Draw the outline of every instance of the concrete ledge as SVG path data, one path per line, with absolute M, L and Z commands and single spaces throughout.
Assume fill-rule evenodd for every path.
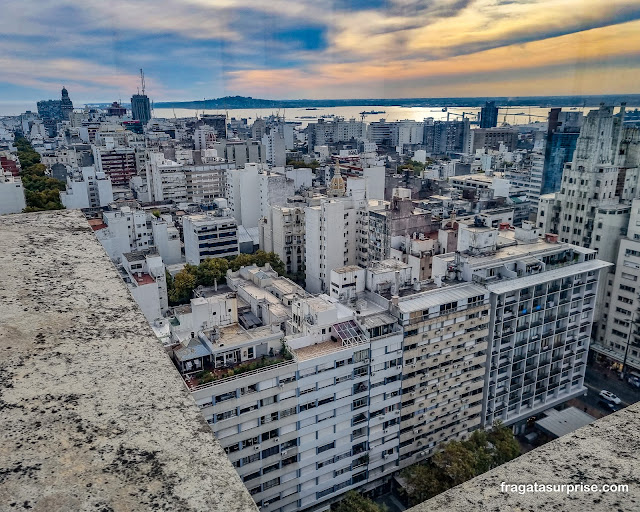
M 0 510 L 65 511 L 129 511 L 168 510 L 191 511 L 257 511 L 256 506 L 186 390 L 183 383 L 80 212 L 66 211 L 0 216 Z
M 640 510 L 640 403 L 601 419 L 572 433 L 525 454 L 506 464 L 486 473 L 410 509 L 409 512 L 492 511 L 556 511 L 569 512 L 600 511 L 615 512 Z M 530 493 L 522 494 L 501 492 L 501 482 L 512 484 L 608 484 L 629 484 L 629 492 L 623 493 L 545 493 Z

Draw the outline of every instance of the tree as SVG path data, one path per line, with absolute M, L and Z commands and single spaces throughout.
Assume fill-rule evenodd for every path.
M 46 175 L 46 166 L 40 163 L 41 159 L 39 155 L 24 137 L 17 137 L 14 143 L 18 150 L 18 156 L 21 167 L 21 178 L 25 193 L 26 206 L 25 211 L 28 212 L 34 211 L 64 209 L 60 199 L 59 192 L 65 190 L 66 186 L 65 182 L 50 177 Z
M 486 431 L 479 429 L 474 431 L 468 440 L 463 442 L 463 445 L 469 449 L 473 454 L 474 471 L 476 475 L 484 473 L 493 467 L 493 454 L 489 449 L 489 445 Z
M 204 286 L 213 286 L 216 282 L 221 283 L 225 278 L 227 270 L 229 267 L 229 262 L 223 258 L 209 258 L 202 261 L 198 267 L 195 267 L 195 274 L 197 282 L 197 286 L 203 285 Z
M 511 429 L 498 422 L 494 426 L 487 434 L 487 439 L 494 446 L 493 455 L 493 467 L 500 465 L 513 459 L 520 455 L 520 446 L 518 442 L 515 438 Z
M 177 304 L 187 302 L 191 297 L 191 295 L 196 286 L 197 280 L 195 275 L 189 271 L 189 269 L 185 268 L 176 274 L 171 291 L 169 295 L 169 299 L 173 304 Z
M 474 453 L 459 441 L 451 441 L 446 443 L 443 450 L 438 452 L 433 456 L 432 461 L 435 467 L 439 469 L 441 475 L 448 483 L 450 488 L 470 479 L 476 475 L 474 465 Z
M 354 491 L 350 491 L 346 493 L 344 498 L 340 501 L 335 509 L 335 512 L 383 512 L 384 509 L 371 500 Z
M 435 496 L 447 488 L 444 483 L 440 474 L 432 465 L 424 464 L 416 464 L 408 468 L 404 471 L 402 476 L 406 479 L 407 483 L 406 488 L 411 507 Z
M 230 267 L 234 272 L 238 270 L 244 266 L 250 266 L 254 264 L 254 259 L 253 255 L 247 254 L 240 254 L 234 258 L 230 260 Z

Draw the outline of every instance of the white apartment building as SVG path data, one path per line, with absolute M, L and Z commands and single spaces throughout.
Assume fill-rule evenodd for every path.
M 346 121 L 342 118 L 337 117 L 330 121 L 325 121 L 325 119 L 319 119 L 317 123 L 309 123 L 307 127 L 309 147 L 322 146 L 333 143 L 346 142 L 353 140 L 361 139 L 366 137 L 366 123 L 352 119 Z
M 517 424 L 536 414 L 586 392 L 584 378 L 600 272 L 609 265 L 597 259 L 595 251 L 558 242 L 555 235 L 540 238 L 540 231 L 525 222 L 522 228 L 500 229 L 460 223 L 457 253 L 435 256 L 433 260 L 433 275 L 446 280 L 472 282 L 483 285 L 491 294 L 491 310 L 488 354 L 490 367 L 485 377 L 486 394 L 483 409 L 483 426 L 490 427 L 497 419 L 506 424 Z
M 242 168 L 228 169 L 226 179 L 226 196 L 228 204 L 237 223 L 246 227 L 253 227 L 257 226 L 259 222 L 262 202 L 260 196 L 260 181 L 258 176 L 263 167 L 261 164 L 247 164 Z
M 186 174 L 182 165 L 177 162 L 168 159 L 161 153 L 149 152 L 147 157 L 146 168 L 146 179 L 152 201 L 164 201 L 171 200 L 177 203 L 190 201 L 187 192 L 187 183 Z
M 305 211 L 304 207 L 272 206 L 267 210 L 267 215 L 261 219 L 259 224 L 260 246 L 263 251 L 276 253 L 284 263 L 288 274 L 294 274 L 303 271 L 305 258 Z
M 151 219 L 151 227 L 153 240 L 153 244 L 161 257 L 164 264 L 169 265 L 180 263 L 183 261 L 182 252 L 182 243 L 179 231 L 175 226 L 171 215 L 167 214 L 156 218 L 154 215 Z
M 364 193 L 364 183 L 362 179 L 349 178 L 349 195 L 319 198 L 318 204 L 305 208 L 305 227 L 306 249 L 305 257 L 306 277 L 306 289 L 311 293 L 329 292 L 331 270 L 345 266 L 361 263 L 366 264 L 367 258 L 366 249 L 367 245 L 366 236 L 361 238 L 361 231 L 366 231 L 368 203 Z
M 544 168 L 544 162 L 545 156 L 544 147 L 536 149 L 525 155 L 522 161 L 517 163 L 512 167 L 507 169 L 503 176 L 514 186 L 525 193 L 533 206 L 537 209 L 542 188 L 542 179 Z
M 20 213 L 26 206 L 24 191 L 20 177 L 14 177 L 10 172 L 4 172 L 0 167 L 0 215 L 15 213 Z
M 283 167 L 286 163 L 286 150 L 284 134 L 272 128 L 269 133 L 264 135 L 261 140 L 265 150 L 266 161 L 274 167 Z
M 262 163 L 266 162 L 266 151 L 264 145 L 259 141 L 224 140 L 215 143 L 213 148 L 217 151 L 218 156 L 225 159 L 228 163 L 234 163 L 237 167 L 241 167 L 249 163 Z
M 133 253 L 125 253 L 120 268 L 122 277 L 134 298 L 148 321 L 152 323 L 157 319 L 163 318 L 164 313 L 168 310 L 168 301 L 165 268 L 161 258 L 157 253 L 149 252 L 137 252 Z
M 223 197 L 225 193 L 225 182 L 227 170 L 233 165 L 223 162 L 207 162 L 216 158 L 206 155 L 202 160 L 208 163 L 198 164 L 194 163 L 192 154 L 186 154 L 176 151 L 176 157 L 180 157 L 183 162 L 177 162 L 165 158 L 163 153 L 149 152 L 146 164 L 146 173 L 145 177 L 151 201 L 161 201 L 172 200 L 176 202 L 194 202 L 200 204 L 209 203 L 216 198 Z
M 153 248 L 153 233 L 151 220 L 145 211 L 124 206 L 117 210 L 105 211 L 102 215 L 103 224 L 95 227 L 94 231 L 98 239 L 111 259 L 116 262 L 121 262 L 125 253 L 147 250 Z
M 237 222 L 246 228 L 257 227 L 261 218 L 267 216 L 270 206 L 286 205 L 289 197 L 293 196 L 295 192 L 294 183 L 283 174 L 271 172 L 264 164 L 246 164 L 244 168 L 227 170 L 226 195 L 229 205 Z
M 243 361 L 264 357 L 271 365 L 204 384 L 190 383 L 192 393 L 223 447 L 259 506 L 265 511 L 326 510 L 331 502 L 349 490 L 376 484 L 396 470 L 401 378 L 402 334 L 393 317 L 374 306 L 358 320 L 351 311 L 325 295 L 294 304 L 294 311 L 306 311 L 304 318 L 294 312 L 293 322 L 299 333 L 286 338 L 285 344 L 293 359 L 288 359 L 279 354 L 282 344 L 280 336 L 263 327 L 249 331 L 221 327 L 219 337 L 211 345 L 212 358 L 218 364 L 229 361 Z
M 640 373 L 640 330 L 638 326 L 640 319 L 640 199 L 635 199 L 632 203 L 630 209 L 630 218 L 628 232 L 620 241 L 615 270 L 615 274 L 609 274 L 608 278 L 613 284 L 609 287 L 610 291 L 604 303 L 604 310 L 602 321 L 604 328 L 599 331 L 596 341 L 592 344 L 591 349 L 598 354 L 606 357 L 624 367 L 625 372 Z
M 102 172 L 97 172 L 94 166 L 82 167 L 67 176 L 66 190 L 60 192 L 60 198 L 63 205 L 68 209 L 94 208 L 108 206 L 113 200 L 113 192 L 111 179 Z
M 237 224 L 235 218 L 208 214 L 188 215 L 183 218 L 183 231 L 186 262 L 197 266 L 203 259 L 218 257 L 233 256 L 239 255 Z
M 614 263 L 616 259 L 619 239 L 627 228 L 629 217 L 629 202 L 640 195 L 640 189 L 638 163 L 640 159 L 640 129 L 623 126 L 623 117 L 614 116 L 612 107 L 602 106 L 597 110 L 592 110 L 585 118 L 576 145 L 573 162 L 564 168 L 560 191 L 553 196 L 545 195 L 539 206 L 537 223 L 546 232 L 557 233 L 561 241 L 596 249 L 600 259 Z
M 294 181 L 286 177 L 285 173 L 277 173 L 267 169 L 258 174 L 260 201 L 260 217 L 265 217 L 272 206 L 284 206 L 288 204 L 288 199 L 295 195 L 295 190 Z M 279 171 L 285 171 L 281 167 Z

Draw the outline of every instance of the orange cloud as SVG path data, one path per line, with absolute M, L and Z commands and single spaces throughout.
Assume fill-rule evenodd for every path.
M 456 57 L 432 60 L 408 59 L 388 62 L 372 59 L 363 62 L 316 64 L 305 70 L 254 70 L 229 72 L 230 86 L 246 92 L 259 90 L 263 87 L 283 92 L 305 91 L 311 89 L 329 88 L 340 97 L 340 88 L 359 84 L 363 88 L 373 84 L 383 84 L 388 87 L 410 81 L 426 80 L 425 89 L 430 83 L 467 81 L 477 95 L 485 95 L 476 89 L 479 84 L 492 84 L 491 73 L 513 71 L 513 84 L 520 83 L 518 72 L 541 69 L 538 79 L 538 94 L 554 94 L 553 89 L 545 90 L 545 68 L 556 66 L 566 66 L 573 73 L 585 73 L 576 67 L 592 67 L 603 61 L 622 58 L 637 58 L 640 45 L 640 21 L 625 23 L 522 44 L 507 46 Z M 639 69 L 629 68 L 624 77 L 636 77 L 636 85 L 640 74 Z M 444 85 L 440 95 L 448 95 L 449 85 Z M 515 89 L 509 94 L 524 94 Z M 618 84 L 621 88 L 624 82 L 618 80 Z M 634 84 L 630 83 L 628 89 L 632 89 Z

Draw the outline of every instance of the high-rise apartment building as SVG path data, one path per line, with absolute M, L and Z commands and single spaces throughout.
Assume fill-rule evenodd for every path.
M 608 278 L 611 282 L 610 291 L 605 300 L 602 321 L 603 327 L 591 348 L 595 352 L 618 364 L 621 371 L 630 372 L 640 372 L 640 233 L 640 199 L 634 199 L 630 207 L 630 216 L 627 233 L 620 240 L 615 269 L 615 274 L 610 274 Z
M 132 116 L 134 120 L 139 120 L 144 126 L 148 123 L 151 118 L 151 108 L 149 99 L 146 94 L 134 94 L 131 98 L 131 106 Z
M 626 231 L 629 221 L 630 201 L 640 195 L 638 164 L 640 160 L 640 130 L 632 127 L 623 127 L 623 117 L 615 116 L 612 106 L 602 106 L 597 110 L 592 110 L 585 118 L 577 142 L 572 163 L 564 168 L 560 191 L 553 195 L 542 196 L 539 205 L 537 223 L 544 231 L 558 234 L 561 241 L 596 249 L 600 258 L 611 263 L 616 260 L 620 236 Z
M 492 128 L 497 126 L 498 114 L 498 107 L 496 106 L 494 101 L 487 101 L 484 107 L 481 108 L 480 115 L 480 128 Z
M 582 112 L 562 112 L 561 108 L 552 108 L 549 114 L 546 140 L 544 166 L 541 194 L 547 194 L 559 191 L 564 165 L 572 161 L 583 118 Z
M 306 248 L 305 258 L 306 278 L 306 289 L 312 293 L 329 292 L 331 270 L 348 265 L 361 264 L 365 265 L 368 260 L 367 250 L 368 210 L 369 203 L 365 197 L 365 184 L 363 178 L 348 178 L 349 189 L 340 181 L 342 177 L 338 175 L 333 177 L 329 191 L 330 197 L 318 197 L 305 211 L 305 226 Z
M 344 142 L 366 137 L 366 123 L 352 119 L 346 121 L 342 118 L 336 118 L 328 122 L 323 119 L 319 119 L 317 123 L 309 123 L 307 127 L 308 133 L 309 148 L 335 143 Z
M 98 172 L 102 172 L 111 179 L 113 187 L 124 187 L 128 188 L 130 179 L 137 174 L 137 164 L 135 148 L 124 146 L 102 146 L 92 145 L 93 156 L 96 169 Z
M 425 121 L 423 130 L 425 150 L 432 155 L 445 155 L 465 152 L 467 147 L 469 137 L 470 127 L 468 119 L 448 121 L 434 121 L 431 117 Z
M 476 222 L 468 225 L 460 224 L 457 253 L 434 256 L 432 274 L 453 280 L 461 280 L 482 285 L 490 292 L 491 309 L 489 329 L 488 363 L 485 378 L 485 391 L 483 411 L 483 425 L 489 427 L 498 420 L 506 424 L 519 424 L 532 416 L 572 398 L 585 393 L 584 379 L 600 272 L 610 264 L 596 259 L 596 251 L 558 242 L 556 234 L 541 238 L 541 232 L 525 221 L 522 228 L 508 229 L 489 228 Z
M 295 274 L 303 271 L 305 258 L 305 209 L 300 206 L 285 206 L 275 205 L 268 208 L 267 213 L 259 222 L 260 248 L 267 252 L 275 252 L 284 263 L 287 274 Z
M 266 327 L 245 331 L 236 326 L 218 328 L 213 335 L 200 335 L 196 345 L 208 347 L 217 368 L 227 362 L 244 362 L 261 358 L 272 363 L 256 370 L 192 387 L 192 394 L 257 504 L 265 511 L 324 510 L 334 500 L 351 489 L 376 485 L 397 470 L 401 380 L 402 332 L 396 324 L 396 319 L 374 304 L 357 319 L 353 311 L 326 296 L 297 300 L 293 305 L 292 334 L 284 340 L 289 357 L 280 352 L 283 347 L 279 334 Z
M 482 423 L 483 390 L 487 356 L 490 310 L 489 291 L 473 284 L 466 283 L 443 288 L 438 288 L 402 297 L 392 297 L 390 311 L 398 319 L 403 331 L 402 354 L 402 386 L 401 395 L 398 469 L 430 457 L 441 443 L 453 440 L 463 440 Z

